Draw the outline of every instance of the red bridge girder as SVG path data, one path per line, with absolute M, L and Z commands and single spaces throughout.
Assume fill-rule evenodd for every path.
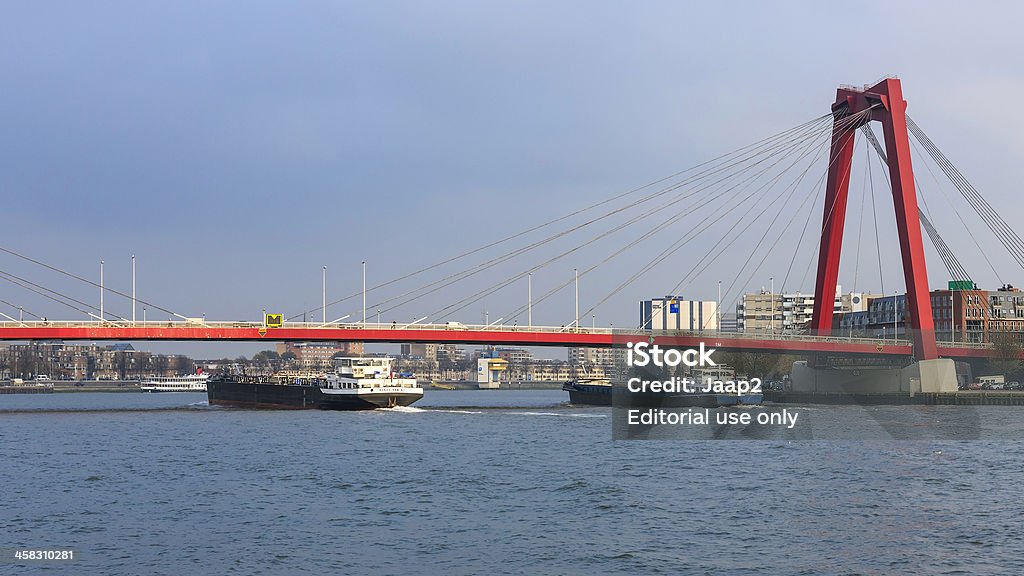
M 310 341 L 343 341 L 377 343 L 441 343 L 495 345 L 578 347 L 609 347 L 648 338 L 651 334 L 618 332 L 573 332 L 533 331 L 526 329 L 459 330 L 368 328 L 302 328 L 214 327 L 174 325 L 150 327 L 99 326 L 0 326 L 0 341 L 56 340 L 79 341 L 209 341 L 253 342 Z M 797 339 L 761 339 L 730 336 L 726 334 L 684 335 L 654 334 L 654 344 L 696 349 L 702 341 L 706 346 L 726 351 L 770 352 L 796 354 L 833 353 L 872 356 L 911 356 L 913 349 L 907 342 L 865 341 L 851 341 L 840 338 Z M 941 357 L 969 359 L 993 357 L 999 354 L 992 348 L 942 346 L 936 349 Z

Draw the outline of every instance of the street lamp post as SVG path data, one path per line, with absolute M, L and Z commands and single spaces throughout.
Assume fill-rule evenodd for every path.
M 322 321 L 325 325 L 327 323 L 326 319 L 327 315 L 326 292 L 326 275 L 327 267 L 325 264 L 322 268 Z
M 721 319 L 721 308 L 720 310 L 721 302 L 721 287 L 722 283 L 720 279 L 718 282 L 718 295 L 716 303 L 716 333 L 720 333 Z
M 100 265 L 100 321 L 103 322 L 104 320 L 104 262 L 105 261 L 101 260 Z
M 574 268 L 575 297 L 575 319 L 574 326 L 576 331 L 579 332 L 579 297 L 578 274 L 578 270 Z
M 951 341 L 955 342 L 955 317 L 954 298 L 954 294 L 952 290 L 950 290 L 950 329 L 951 333 L 950 338 Z
M 365 327 L 366 321 L 366 261 L 362 261 L 362 323 Z
M 898 292 L 894 291 L 894 320 L 893 325 L 894 343 L 897 339 L 898 327 Z
M 532 329 L 532 277 L 533 273 L 531 271 L 528 275 L 528 324 Z
M 774 336 L 774 314 L 775 310 L 774 289 L 774 277 L 770 277 L 770 293 L 771 311 L 770 328 L 772 336 Z

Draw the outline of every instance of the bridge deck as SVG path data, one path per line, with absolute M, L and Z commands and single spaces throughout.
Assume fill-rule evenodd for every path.
M 184 321 L 149 322 L 111 321 L 57 322 L 27 321 L 23 322 L 0 322 L 0 340 L 15 341 L 35 340 L 240 341 L 350 341 L 384 343 L 448 343 L 538 346 L 605 347 L 639 337 L 653 337 L 658 344 L 694 347 L 701 342 L 718 349 L 802 353 L 830 353 L 907 356 L 911 355 L 911 343 L 906 340 L 893 340 L 785 334 L 774 337 L 762 334 L 722 333 L 654 333 L 638 330 L 613 330 L 609 328 L 534 327 L 430 324 L 331 324 L 286 322 L 282 327 L 267 327 L 258 322 Z M 992 348 L 983 344 L 939 342 L 940 355 L 947 357 L 985 357 L 995 355 Z

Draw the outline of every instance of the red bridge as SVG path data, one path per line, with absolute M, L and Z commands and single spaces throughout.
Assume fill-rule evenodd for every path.
M 579 347 L 606 347 L 652 337 L 660 345 L 695 349 L 702 341 L 707 346 L 730 351 L 753 351 L 796 354 L 819 353 L 871 356 L 911 356 L 913 352 L 911 341 L 786 334 L 773 339 L 762 335 L 751 336 L 740 333 L 680 333 L 622 330 L 555 327 L 506 327 L 462 325 L 456 328 L 445 325 L 363 326 L 357 324 L 324 326 L 316 323 L 285 323 L 282 327 L 270 328 L 260 323 L 230 322 L 156 322 L 118 323 L 94 321 L 90 322 L 48 322 L 0 323 L 0 340 L 177 341 L 197 340 L 220 341 L 341 341 L 376 343 L 448 343 L 494 345 Z M 938 349 L 940 356 L 955 358 L 974 358 L 994 355 L 990 345 L 939 342 Z
M 132 296 L 103 286 L 102 273 L 98 284 L 5 248 L 0 250 L 100 289 L 99 316 L 96 307 L 2 270 L 3 279 L 91 316 L 96 321 L 25 321 L 0 313 L 10 321 L 0 323 L 0 340 L 332 341 L 491 344 L 535 346 L 607 347 L 630 338 L 653 338 L 660 343 L 691 347 L 703 342 L 720 349 L 794 353 L 913 357 L 918 360 L 1007 356 L 994 345 L 938 341 L 928 285 L 922 224 L 951 277 L 961 286 L 974 285 L 960 261 L 952 253 L 919 205 L 912 163 L 910 132 L 1024 270 L 1024 242 L 957 170 L 908 116 L 899 80 L 890 77 L 870 87 L 840 87 L 831 113 L 699 166 L 684 179 L 574 227 L 403 294 L 407 298 L 387 311 L 421 298 L 608 217 L 639 207 L 647 211 L 588 241 L 412 323 L 403 325 L 366 323 L 365 267 L 361 323 L 283 322 L 278 328 L 250 322 L 217 322 L 186 318 L 165 308 L 149 305 L 184 321 L 134 322 L 134 271 Z M 797 211 L 808 205 L 808 225 L 817 199 L 814 190 L 797 208 L 794 194 L 811 164 L 779 194 L 767 194 L 793 168 L 829 144 L 820 230 L 805 227 L 794 253 L 795 262 L 805 236 L 817 245 L 815 295 L 809 335 L 774 329 L 776 311 L 772 309 L 772 330 L 748 333 L 709 331 L 682 333 L 628 331 L 580 327 L 578 288 L 574 321 L 560 328 L 532 326 L 532 272 L 636 222 L 651 230 L 582 272 L 585 274 L 691 213 L 715 213 L 672 243 L 650 263 L 583 314 L 583 318 L 636 279 L 728 215 L 762 234 L 728 290 L 743 290 L 760 267 L 755 265 L 745 283 L 740 278 L 760 250 L 766 258 L 778 245 L 782 232 L 772 240 L 772 233 L 789 229 Z M 906 331 L 912 339 L 865 337 L 834 337 L 833 298 L 837 284 L 856 134 L 864 133 L 866 154 L 871 143 L 883 168 L 893 198 L 906 291 Z M 504 318 L 528 319 L 527 327 L 501 325 L 419 324 L 428 318 L 445 318 L 520 279 L 529 281 L 529 303 Z M 642 190 L 645 186 L 377 286 L 373 290 L 418 275 Z M 111 320 L 104 310 L 103 295 L 109 293 L 132 299 L 133 320 Z M 735 240 L 726 234 L 694 266 L 672 293 L 722 254 Z M 677 215 L 652 225 L 661 208 L 675 204 L 684 206 Z M 884 149 L 869 126 L 872 121 L 881 123 Z M 766 225 L 758 221 L 777 207 L 776 219 Z M 794 211 L 789 223 L 778 222 L 787 209 Z M 953 335 L 954 315 L 949 314 L 947 334 Z M 322 312 L 326 321 L 326 266 Z M 771 169 L 781 163 L 783 170 L 772 177 Z M 752 183 L 767 178 L 761 186 Z M 681 190 L 674 198 L 666 195 Z

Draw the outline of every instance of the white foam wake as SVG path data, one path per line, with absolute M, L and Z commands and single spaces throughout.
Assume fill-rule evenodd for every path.
M 396 406 L 389 408 L 381 408 L 380 410 L 391 412 L 412 413 L 421 413 L 427 411 L 420 408 L 409 406 Z

